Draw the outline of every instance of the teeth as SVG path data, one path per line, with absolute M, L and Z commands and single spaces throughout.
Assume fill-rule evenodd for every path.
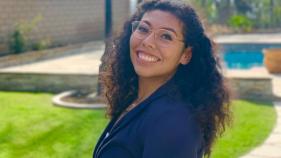
M 139 58 L 146 61 L 151 62 L 155 62 L 159 59 L 153 56 L 150 56 L 142 53 L 138 53 Z

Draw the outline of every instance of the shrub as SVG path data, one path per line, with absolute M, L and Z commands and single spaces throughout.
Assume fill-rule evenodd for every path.
M 12 37 L 12 38 L 9 44 L 10 51 L 13 53 L 17 54 L 25 51 L 26 47 L 26 40 L 22 32 L 20 31 L 22 30 L 17 29 L 13 32 Z
M 234 15 L 229 19 L 228 24 L 236 30 L 236 31 L 241 32 L 241 31 L 244 32 L 251 32 L 253 28 L 253 22 L 247 17 L 243 15 Z
M 40 41 L 33 44 L 32 46 L 32 50 L 42 50 L 48 48 L 51 44 L 51 40 L 49 39 L 43 39 L 45 40 L 40 40 Z
M 26 51 L 28 48 L 28 42 L 29 40 L 27 35 L 36 27 L 39 21 L 41 21 L 42 17 L 43 16 L 39 15 L 34 18 L 33 18 L 31 22 L 29 22 L 23 21 L 17 24 L 14 32 L 12 33 L 10 42 L 9 43 L 10 52 L 18 54 L 19 53 Z

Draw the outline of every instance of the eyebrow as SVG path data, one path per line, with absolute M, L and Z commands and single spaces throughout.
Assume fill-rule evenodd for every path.
M 161 29 L 165 29 L 170 31 L 173 32 L 178 36 L 177 32 L 175 30 L 171 28 L 165 27 L 161 27 Z M 152 26 L 150 22 L 146 20 L 142 20 L 142 22 L 146 23 L 151 27 Z

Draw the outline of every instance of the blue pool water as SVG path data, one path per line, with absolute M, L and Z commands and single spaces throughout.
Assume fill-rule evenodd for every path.
M 267 48 L 281 48 L 281 43 L 221 43 L 220 46 L 221 57 L 223 61 L 224 66 L 228 69 L 249 69 L 255 67 L 263 67 L 263 59 L 264 57 L 263 50 Z
M 239 51 L 235 50 L 237 51 L 228 51 L 223 53 L 222 58 L 223 56 L 224 65 L 229 69 L 249 69 L 255 67 L 262 67 L 263 65 L 263 53 L 260 51 Z

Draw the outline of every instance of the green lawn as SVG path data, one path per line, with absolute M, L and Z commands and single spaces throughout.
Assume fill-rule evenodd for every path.
M 104 112 L 100 110 L 79 110 L 67 109 L 53 106 L 51 103 L 51 99 L 52 95 L 40 93 L 36 94 L 32 93 L 14 93 L 0 92 L 0 158 L 91 158 L 93 148 L 107 121 L 104 117 Z
M 213 151 L 214 151 L 212 158 L 237 158 L 251 150 L 254 147 L 259 145 L 265 140 L 272 130 L 275 124 L 276 120 L 276 113 L 274 107 L 270 104 L 255 103 L 246 101 L 239 100 L 234 102 L 233 110 L 234 114 L 234 119 L 233 124 L 231 128 L 227 129 L 222 138 L 220 138 L 215 147 Z
M 104 119 L 104 110 L 85 110 L 67 109 L 53 106 L 51 103 L 52 94 L 35 93 L 0 92 L 0 158 L 87 158 L 91 157 L 93 148 L 97 140 L 105 126 L 108 120 Z M 270 132 L 276 120 L 276 113 L 271 105 L 261 104 L 242 101 L 235 101 L 233 107 L 235 119 L 232 128 L 227 130 L 226 134 L 219 140 L 214 149 L 213 158 L 236 158 L 262 142 Z

